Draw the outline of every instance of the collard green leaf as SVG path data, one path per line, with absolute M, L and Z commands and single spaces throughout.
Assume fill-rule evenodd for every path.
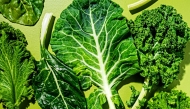
M 90 106 L 90 109 L 100 109 L 103 107 L 101 105 L 105 103 L 106 101 L 106 97 L 102 92 L 101 90 L 97 89 L 95 90 L 93 90 L 95 91 L 91 93 L 89 99 L 87 99 L 88 105 L 88 109 Z
M 46 49 L 43 49 L 41 50 L 42 54 L 42 58 L 39 63 L 38 66 L 39 73 L 34 77 L 34 83 L 33 87 L 35 91 L 35 96 L 38 102 L 42 109 L 86 109 L 86 100 L 82 91 L 81 90 L 77 76 L 73 73 L 71 69 L 64 64 L 58 59 L 54 56 L 49 53 Z
M 1 22 L 0 25 L 0 75 L 0 99 L 7 108 L 12 109 L 18 108 L 22 101 L 26 98 L 30 99 L 33 95 L 33 91 L 32 86 L 29 85 L 31 75 L 34 71 L 35 67 L 34 63 L 34 59 L 31 55 L 26 49 L 27 42 L 24 36 L 21 32 L 21 31 L 15 29 L 4 22 Z
M 52 36 L 51 43 L 52 48 L 57 57 L 68 65 L 73 68 L 74 72 L 78 75 L 83 89 L 88 89 L 92 84 L 98 87 L 98 92 L 101 96 L 104 95 L 111 109 L 119 108 L 123 108 L 123 103 L 119 101 L 121 101 L 116 89 L 117 85 L 123 80 L 138 72 L 138 62 L 136 50 L 132 38 L 126 36 L 129 30 L 126 24 L 126 19 L 122 15 L 122 9 L 116 4 L 110 0 L 74 0 L 72 4 L 65 9 L 61 14 L 60 18 L 56 21 L 55 29 Z M 87 99 L 91 102 L 88 109 L 95 108 L 97 103 L 94 97 L 97 92 L 93 92 L 91 96 Z M 100 102 L 97 104 L 102 104 L 101 100 L 97 100 Z M 96 108 L 101 109 L 100 106 Z
M 1 0 L 0 3 L 0 13 L 6 18 L 12 22 L 21 24 L 26 25 L 34 25 L 39 19 L 41 15 L 43 8 L 44 4 L 44 0 Z

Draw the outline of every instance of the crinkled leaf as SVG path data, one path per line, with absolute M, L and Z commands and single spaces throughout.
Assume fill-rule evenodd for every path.
M 5 105 L 7 107 L 11 109 L 16 107 L 18 108 L 21 102 L 26 98 L 31 99 L 33 92 L 32 86 L 29 85 L 29 78 L 34 71 L 35 66 L 34 63 L 34 59 L 31 55 L 26 49 L 27 42 L 24 36 L 20 31 L 15 29 L 4 22 L 1 22 L 0 25 L 0 74 L 0 99 Z
M 72 4 L 65 9 L 56 23 L 55 28 L 51 41 L 51 46 L 57 57 L 68 65 L 73 68 L 74 72 L 79 76 L 83 89 L 88 89 L 92 84 L 96 86 L 100 89 L 101 93 L 105 95 L 107 99 L 110 106 L 114 107 L 113 104 L 118 107 L 122 108 L 123 106 L 122 102 L 118 103 L 118 97 L 117 91 L 114 91 L 118 84 L 123 80 L 138 72 L 138 62 L 136 50 L 131 37 L 126 36 L 129 30 L 126 24 L 126 19 L 122 15 L 122 9 L 116 4 L 110 0 L 74 0 Z M 92 104 L 96 105 L 95 100 Z M 116 97 L 113 96 L 117 95 Z
M 35 92 L 35 96 L 38 102 L 42 109 L 86 109 L 86 100 L 82 91 L 81 90 L 77 76 L 73 73 L 71 69 L 54 56 L 49 53 L 46 49 L 42 49 L 42 58 L 39 63 L 38 65 L 38 69 L 39 73 L 34 77 L 34 85 L 33 85 Z
M 184 55 L 184 49 L 188 40 L 190 37 L 190 29 L 187 24 L 183 19 L 182 17 L 177 11 L 174 7 L 166 5 L 162 5 L 159 7 L 151 10 L 147 10 L 143 11 L 141 15 L 137 16 L 135 20 L 129 23 L 131 32 L 134 39 L 135 46 L 137 47 L 139 55 L 140 61 L 140 65 L 143 71 L 141 74 L 144 77 L 148 78 L 150 82 L 150 85 L 162 85 L 165 87 L 169 86 L 173 81 L 173 80 L 177 79 L 177 74 L 179 74 L 179 65 L 183 59 Z
M 12 22 L 13 22 L 25 25 L 34 25 L 39 19 L 41 15 L 43 8 L 44 4 L 44 0 L 1 0 L 0 3 L 0 13 L 6 18 Z
M 187 96 L 185 92 L 180 91 L 176 90 L 172 90 L 171 92 L 165 92 L 161 91 L 161 92 L 155 94 L 155 96 L 151 98 L 148 102 L 147 108 L 150 109 L 155 109 L 155 107 L 159 108 L 160 109 L 190 109 L 190 97 Z

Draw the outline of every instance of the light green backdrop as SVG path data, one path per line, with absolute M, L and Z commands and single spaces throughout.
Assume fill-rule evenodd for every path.
M 28 43 L 28 48 L 31 52 L 34 57 L 38 60 L 40 59 L 40 52 L 39 41 L 41 25 L 44 14 L 51 11 L 56 18 L 55 21 L 59 16 L 59 15 L 63 9 L 64 10 L 72 1 L 73 0 L 45 0 L 45 4 L 43 12 L 41 17 L 37 24 L 34 26 L 25 26 L 17 24 L 12 23 L 7 20 L 0 14 L 0 21 L 4 21 L 9 22 L 12 26 L 21 30 L 25 35 L 29 44 Z M 190 41 L 187 45 L 187 47 L 185 49 L 185 58 L 181 64 L 180 69 L 180 74 L 179 76 L 181 80 L 180 83 L 174 82 L 173 86 L 176 86 L 177 89 L 182 90 L 188 94 L 189 97 L 190 95 L 190 89 L 189 85 L 190 81 L 190 46 Z M 188 24 L 190 27 L 190 0 L 159 0 L 156 2 L 148 8 L 146 9 L 151 9 L 160 6 L 160 4 L 165 4 L 174 6 L 177 9 L 178 13 L 182 14 L 183 18 Z M 120 88 L 119 93 L 120 94 L 123 101 L 125 102 L 129 97 L 131 93 L 129 87 L 129 85 L 135 85 L 139 91 L 141 88 L 141 84 L 137 82 L 138 80 L 138 78 L 134 78 L 132 83 L 125 85 Z M 141 12 L 132 15 L 129 11 L 127 7 L 128 4 L 135 2 L 139 0 L 112 0 L 119 4 L 124 10 L 123 15 L 128 19 L 133 19 Z M 36 104 L 30 103 L 28 108 L 26 109 L 40 109 L 40 107 Z M 87 97 L 89 94 L 89 93 L 92 89 L 84 94 L 86 94 Z M 128 83 L 128 81 L 123 82 L 126 83 Z M 2 109 L 2 106 L 0 106 L 0 109 Z

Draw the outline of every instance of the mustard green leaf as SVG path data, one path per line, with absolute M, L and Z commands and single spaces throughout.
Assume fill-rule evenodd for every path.
M 12 109 L 19 108 L 20 105 L 24 99 L 31 99 L 33 95 L 33 91 L 32 86 L 28 83 L 32 80 L 30 78 L 33 73 L 35 68 L 34 59 L 26 48 L 27 44 L 24 34 L 21 33 L 21 31 L 15 29 L 6 23 L 4 22 L 0 22 L 0 72 L 0 99 L 7 108 Z

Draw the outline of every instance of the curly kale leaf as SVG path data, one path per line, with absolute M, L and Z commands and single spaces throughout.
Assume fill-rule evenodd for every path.
M 178 14 L 176 9 L 175 9 L 171 6 L 165 5 L 161 5 L 161 6 L 155 9 L 143 11 L 141 15 L 137 16 L 137 17 L 134 21 L 130 21 L 129 24 L 131 31 L 132 37 L 133 35 L 135 45 L 138 50 L 139 59 L 140 59 L 139 63 L 143 71 L 141 74 L 143 77 L 148 78 L 150 84 L 153 85 L 162 85 L 166 87 L 173 82 L 174 79 L 177 79 L 177 75 L 179 72 L 179 65 L 183 59 L 184 53 L 183 49 L 184 49 L 188 40 L 190 36 L 190 30 L 186 22 L 182 19 L 182 15 Z
M 190 97 L 187 96 L 186 93 L 185 93 L 181 91 L 175 90 L 170 91 L 172 92 L 164 92 L 162 91 L 158 93 L 148 101 L 147 109 L 155 109 L 155 106 L 158 109 L 190 109 Z
M 6 23 L 1 21 L 0 26 L 0 75 L 0 99 L 6 107 L 11 109 L 16 108 L 18 108 L 22 101 L 26 98 L 30 99 L 33 95 L 33 90 L 31 85 L 29 84 L 31 75 L 34 71 L 35 67 L 34 63 L 34 59 L 26 48 L 27 44 L 27 42 L 24 36 L 25 35 L 21 33 L 21 31 L 15 29 Z
M 39 19 L 42 13 L 43 8 L 44 4 L 44 0 L 1 0 L 0 3 L 0 13 L 6 18 L 12 22 L 17 23 L 24 25 L 34 25 Z

